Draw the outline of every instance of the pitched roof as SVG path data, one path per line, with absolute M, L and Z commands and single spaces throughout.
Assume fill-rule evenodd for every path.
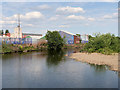
M 59 31 L 61 31 L 71 35 L 77 35 L 72 33 L 71 33 L 67 31 L 61 30 Z

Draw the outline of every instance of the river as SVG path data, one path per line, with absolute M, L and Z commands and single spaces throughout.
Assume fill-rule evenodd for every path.
M 2 55 L 2 87 L 5 88 L 117 88 L 118 86 L 118 73 L 114 71 L 108 70 L 110 69 L 106 66 L 92 65 L 85 63 L 80 62 L 69 58 L 68 56 L 74 51 L 70 50 L 69 51 L 63 52 L 64 51 L 56 52 L 36 52 L 22 53 L 18 53 L 8 54 Z

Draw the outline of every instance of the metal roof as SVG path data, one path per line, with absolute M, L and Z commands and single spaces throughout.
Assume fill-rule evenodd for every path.
M 71 35 L 77 35 L 72 33 L 71 33 L 67 31 L 61 30 L 59 31 L 61 31 Z
M 42 36 L 42 34 L 37 34 L 27 33 L 23 33 L 21 34 L 26 35 L 37 36 Z

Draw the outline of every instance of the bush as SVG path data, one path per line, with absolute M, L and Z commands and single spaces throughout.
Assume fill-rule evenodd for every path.
M 109 33 L 105 34 L 96 34 L 95 37 L 91 37 L 89 38 L 89 42 L 85 44 L 84 51 L 86 51 L 90 53 L 95 52 L 101 53 L 104 54 L 108 54 L 106 55 L 113 53 L 119 53 L 120 51 L 120 47 L 119 49 L 120 45 L 120 38 L 118 37 L 114 37 L 116 36 L 112 34 L 112 35 Z

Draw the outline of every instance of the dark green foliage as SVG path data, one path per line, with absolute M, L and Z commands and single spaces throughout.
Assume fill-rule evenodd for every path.
M 5 34 L 9 33 L 9 30 L 7 30 L 6 29 Z
M 64 40 L 60 35 L 58 31 L 52 31 L 54 32 L 48 31 L 45 37 L 46 37 L 46 39 L 48 42 L 48 49 L 55 49 L 53 50 L 61 49 L 62 48 L 64 44 Z
M 118 37 L 114 37 L 116 36 L 112 34 L 112 35 L 109 33 L 105 34 L 101 34 L 103 35 L 99 34 L 96 34 L 95 37 L 89 36 L 89 42 L 85 45 L 84 50 L 85 51 L 90 52 L 88 53 L 96 52 L 104 54 L 106 54 L 119 53 L 120 51 L 120 47 L 119 49 L 120 45 L 120 38 Z
M 1 35 L 5 34 L 4 33 L 4 31 L 2 29 Z
M 4 31 L 2 30 L 0 30 L 0 34 L 3 35 L 4 33 Z
M 80 37 L 82 35 L 79 34 L 77 34 L 75 35 Z

